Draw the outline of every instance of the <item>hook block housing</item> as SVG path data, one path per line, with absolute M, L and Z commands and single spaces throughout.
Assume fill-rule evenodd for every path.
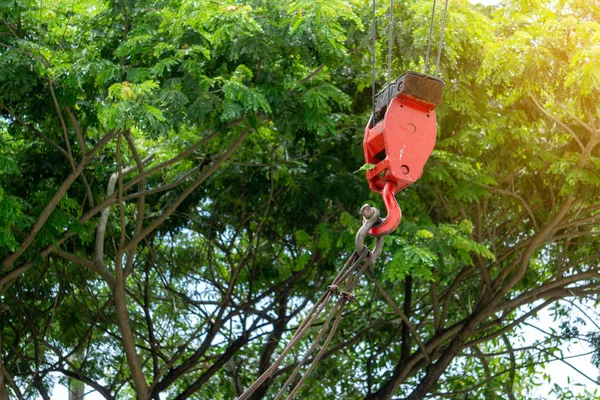
M 437 127 L 435 109 L 441 102 L 444 83 L 441 79 L 427 75 L 408 71 L 377 95 L 375 111 L 365 130 L 363 145 L 366 162 L 376 166 L 366 173 L 371 190 L 383 194 L 389 217 L 380 225 L 371 229 L 370 234 L 377 236 L 382 236 L 396 229 L 400 221 L 399 207 L 394 196 L 399 191 L 418 180 L 422 176 L 423 168 L 435 145 Z

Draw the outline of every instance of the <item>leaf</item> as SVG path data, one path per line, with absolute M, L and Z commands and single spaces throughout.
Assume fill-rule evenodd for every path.
M 302 255 L 296 259 L 296 262 L 294 267 L 294 271 L 301 271 L 308 263 L 311 259 L 313 257 L 309 254 L 304 254 Z
M 5 248 L 12 252 L 16 251 L 19 245 L 11 231 L 6 227 L 0 226 L 0 248 L 4 247 Z
M 364 171 L 368 171 L 372 170 L 376 168 L 376 164 L 366 163 L 357 170 L 352 173 L 354 174 Z
M 458 229 L 465 234 L 469 235 L 470 234 L 473 232 L 474 227 L 473 223 L 469 220 L 467 219 L 463 219 L 458 225 Z
M 298 230 L 294 232 L 294 236 L 297 246 L 301 247 L 302 248 L 306 248 L 309 246 L 308 245 L 312 244 L 313 239 L 308 233 L 303 230 Z
M 418 231 L 416 235 L 416 238 L 426 239 L 430 239 L 434 237 L 433 233 L 428 230 L 424 229 L 422 229 Z
M 162 111 L 157 108 L 145 103 L 144 102 L 143 106 L 147 112 L 146 115 L 147 118 L 149 123 L 153 123 L 165 121 L 165 117 L 163 115 Z

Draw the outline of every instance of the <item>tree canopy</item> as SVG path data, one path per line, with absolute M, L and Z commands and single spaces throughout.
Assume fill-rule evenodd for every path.
M 79 396 L 84 385 L 107 399 L 234 399 L 269 367 L 353 250 L 360 206 L 367 201 L 383 209 L 380 196 L 370 192 L 363 173 L 362 137 L 371 109 L 371 1 L 362 0 L 40 0 L 5 0 L 0 7 L 0 399 L 50 399 L 57 385 L 67 385 Z M 595 351 L 594 362 L 600 364 L 599 317 L 593 307 L 598 304 L 600 244 L 600 6 L 583 0 L 507 0 L 495 7 L 454 0 L 449 3 L 440 73 L 446 84 L 443 103 L 438 109 L 438 142 L 420 180 L 397 195 L 404 217 L 398 230 L 385 238 L 383 253 L 355 290 L 356 301 L 348 305 L 332 343 L 296 398 L 307 399 L 533 398 L 548 362 L 563 359 L 562 344 L 586 340 Z M 392 76 L 424 69 L 432 0 L 395 1 Z M 376 90 L 386 86 L 388 2 L 376 2 Z M 252 398 L 274 398 L 310 344 L 305 340 Z M 556 323 L 540 328 L 540 339 L 523 346 L 520 329 L 544 310 Z M 581 395 L 555 384 L 550 395 L 568 399 L 597 397 L 594 386 Z M 443 4 L 438 4 L 433 36 L 440 34 Z M 585 319 L 571 319 L 573 310 L 584 310 Z M 596 382 L 597 371 L 588 372 L 588 379 Z

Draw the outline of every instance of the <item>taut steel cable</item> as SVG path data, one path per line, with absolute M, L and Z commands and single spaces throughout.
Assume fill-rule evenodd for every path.
M 445 22 L 446 22 L 448 6 L 449 0 L 445 0 L 444 13 L 443 15 L 441 31 L 439 45 L 437 59 L 435 72 L 435 76 L 438 76 L 438 74 L 440 62 L 443 46 L 444 35 L 445 29 Z
M 371 46 L 372 53 L 372 115 L 376 114 L 375 113 L 375 109 L 376 105 L 375 106 L 376 90 L 376 0 L 372 0 L 372 48 Z
M 427 46 L 425 62 L 424 73 L 427 74 L 428 68 L 429 60 L 431 45 L 431 41 L 435 16 L 436 2 L 436 0 L 434 0 L 432 5 L 432 9 L 430 21 L 429 32 Z
M 391 99 L 391 69 L 392 59 L 393 37 L 393 14 L 394 0 L 390 0 L 389 21 L 389 32 L 388 55 L 387 78 L 387 102 L 389 103 Z

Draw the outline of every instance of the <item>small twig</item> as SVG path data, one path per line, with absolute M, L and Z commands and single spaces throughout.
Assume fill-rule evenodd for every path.
M 46 79 L 47 83 L 48 83 L 52 99 L 55 106 L 56 111 L 60 121 L 67 150 L 68 158 L 71 164 L 72 169 L 75 170 L 75 161 L 72 153 L 69 139 L 68 134 L 68 130 L 57 98 L 55 94 L 52 82 L 50 79 Z
M 307 83 L 309 81 L 315 76 L 326 66 L 325 64 L 321 64 L 318 68 L 313 71 L 313 72 L 303 79 L 302 79 L 300 83 L 303 84 Z

